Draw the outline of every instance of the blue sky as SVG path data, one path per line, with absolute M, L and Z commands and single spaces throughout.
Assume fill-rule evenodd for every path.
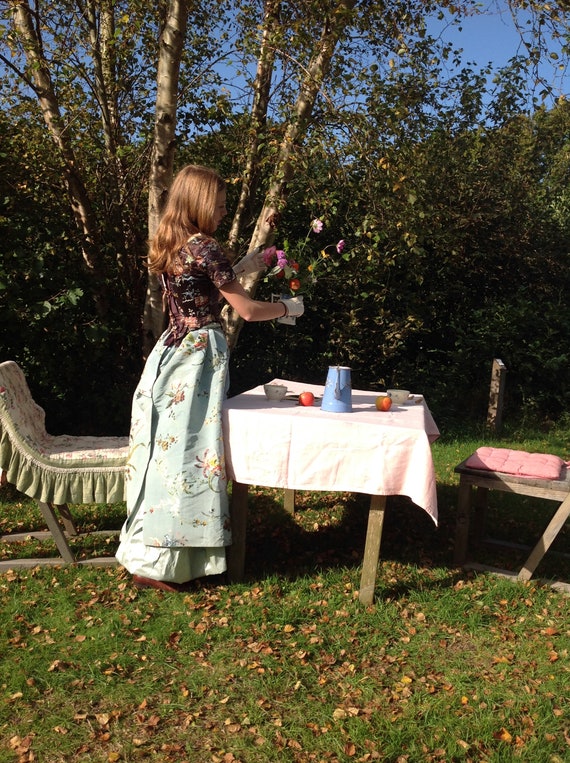
M 496 68 L 506 64 L 513 55 L 524 52 L 519 31 L 516 28 L 506 2 L 499 1 L 482 3 L 482 7 L 488 7 L 486 14 L 473 16 L 462 21 L 462 31 L 449 27 L 443 31 L 444 39 L 450 39 L 464 50 L 463 57 L 464 62 L 476 62 L 479 67 L 491 62 Z M 541 66 L 540 73 L 553 87 L 557 95 L 570 95 L 570 71 L 568 65 L 568 57 L 561 56 L 558 60 Z M 444 25 L 434 21 L 429 24 L 430 32 L 441 29 Z M 553 42 L 551 50 L 559 54 L 560 46 Z M 564 69 L 560 69 L 560 64 L 564 64 Z M 525 20 L 521 14 L 520 19 Z
M 480 0 L 481 13 L 464 19 L 461 23 L 461 30 L 447 22 L 441 22 L 435 19 L 427 20 L 429 33 L 436 37 L 439 33 L 444 40 L 450 40 L 458 48 L 463 48 L 462 60 L 464 65 L 470 64 L 473 69 L 481 68 L 490 63 L 497 69 L 507 64 L 513 56 L 524 53 L 520 33 L 515 26 L 506 0 Z M 552 86 L 554 98 L 564 95 L 570 99 L 570 66 L 567 59 L 561 57 L 559 61 L 545 64 L 540 70 L 541 76 Z M 240 85 L 241 81 L 235 79 L 225 86 L 231 91 Z M 540 101 L 540 92 L 544 86 L 538 85 L 535 91 L 536 96 Z M 531 17 L 524 17 L 520 11 L 518 15 L 519 22 L 523 22 Z M 252 62 L 251 77 L 255 75 L 255 62 Z M 225 63 L 220 63 L 219 68 L 226 74 Z M 560 45 L 554 45 L 553 50 L 560 51 Z M 560 70 L 560 63 L 565 63 L 565 70 Z M 552 105 L 552 100 L 548 99 L 545 104 Z M 529 101 L 529 109 L 533 105 Z M 239 94 L 244 95 L 240 88 Z

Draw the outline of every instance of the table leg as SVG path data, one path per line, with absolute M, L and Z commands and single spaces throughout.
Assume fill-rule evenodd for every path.
M 287 513 L 291 515 L 295 515 L 295 491 L 291 489 L 284 489 L 284 508 Z
M 541 538 L 534 548 L 518 574 L 518 579 L 525 581 L 530 580 L 531 576 L 570 515 L 570 494 L 559 507 L 548 525 Z
M 249 486 L 244 484 L 233 481 L 230 505 L 230 510 L 232 526 L 232 545 L 227 548 L 227 565 L 228 579 L 232 582 L 238 582 L 242 580 L 244 575 L 245 559 L 245 548 L 247 523 L 248 493 Z
M 386 496 L 371 496 L 363 564 L 361 576 L 359 598 L 360 602 L 365 605 L 370 605 L 373 601 L 383 525 L 386 503 Z

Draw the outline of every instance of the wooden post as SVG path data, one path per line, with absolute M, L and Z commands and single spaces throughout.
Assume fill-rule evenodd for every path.
M 492 369 L 487 418 L 487 426 L 499 432 L 502 425 L 502 414 L 505 384 L 506 382 L 506 367 L 501 359 L 493 359 Z

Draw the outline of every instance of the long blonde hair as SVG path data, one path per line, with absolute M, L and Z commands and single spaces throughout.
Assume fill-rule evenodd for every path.
M 182 247 L 193 234 L 201 233 L 210 237 L 215 229 L 215 219 L 218 194 L 225 189 L 225 182 L 214 170 L 198 165 L 187 165 L 177 175 L 172 183 L 164 210 L 155 235 L 150 244 L 148 263 L 149 270 L 154 273 L 173 272 L 174 259 Z

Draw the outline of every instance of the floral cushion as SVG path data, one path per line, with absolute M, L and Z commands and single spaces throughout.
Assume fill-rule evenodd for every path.
M 102 437 L 62 435 L 52 436 L 45 431 L 45 411 L 34 402 L 23 373 L 14 361 L 0 363 L 0 467 L 6 472 L 8 481 L 31 498 L 59 505 L 66 503 L 111 503 L 124 499 L 124 473 L 128 450 L 128 437 Z

